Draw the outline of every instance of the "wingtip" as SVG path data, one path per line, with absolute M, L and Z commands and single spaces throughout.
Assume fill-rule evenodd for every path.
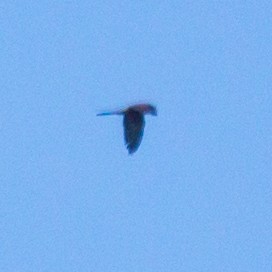
M 101 116 L 116 115 L 122 115 L 123 113 L 123 111 L 112 111 L 110 112 L 104 112 L 100 113 L 102 112 L 96 114 L 96 116 Z
M 136 152 L 138 148 L 133 148 L 129 146 L 127 146 L 128 154 L 129 155 L 131 156 L 132 155 Z
M 102 116 L 111 115 L 113 114 L 108 112 L 104 112 L 102 113 L 97 113 L 96 116 Z

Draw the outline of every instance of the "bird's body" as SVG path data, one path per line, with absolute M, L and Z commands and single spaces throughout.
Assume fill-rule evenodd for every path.
M 155 107 L 149 104 L 137 104 L 127 108 L 124 110 L 115 111 L 111 112 L 105 112 L 97 114 L 97 116 L 114 115 L 123 115 L 124 117 L 123 121 L 124 131 L 124 135 L 125 143 L 127 147 L 129 154 L 136 152 L 141 142 L 144 130 L 145 122 L 144 115 L 146 114 L 157 115 L 157 111 Z

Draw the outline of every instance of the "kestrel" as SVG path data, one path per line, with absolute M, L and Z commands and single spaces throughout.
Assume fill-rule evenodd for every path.
M 124 134 L 125 144 L 128 150 L 129 154 L 136 152 L 141 142 L 143 135 L 145 123 L 144 115 L 149 114 L 155 116 L 157 115 L 156 107 L 150 104 L 137 104 L 127 108 L 123 110 L 109 112 L 105 112 L 97 114 L 97 116 L 114 115 L 122 115 L 125 117 L 123 118 Z

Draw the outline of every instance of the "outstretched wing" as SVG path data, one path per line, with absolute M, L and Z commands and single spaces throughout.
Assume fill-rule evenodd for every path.
M 125 143 L 127 147 L 129 154 L 131 154 L 135 152 L 138 148 L 141 142 L 144 130 L 144 127 L 145 123 L 143 114 L 142 114 L 138 111 L 136 111 L 131 109 L 124 113 L 124 123 L 123 121 L 124 126 L 124 133 Z

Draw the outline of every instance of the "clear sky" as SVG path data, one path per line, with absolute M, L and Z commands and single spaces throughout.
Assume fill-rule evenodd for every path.
M 0 270 L 6 272 L 57 271 L 149 272 L 170 271 L 272 271 L 272 125 L 271 119 L 272 113 L 272 6 L 269 1 L 85 1 L 4 1 L 0 6 L 1 15 L 0 54 L 0 242 Z M 144 138 L 138 151 L 132 156 L 128 156 L 123 139 L 122 117 L 95 117 L 100 110 L 117 109 L 141 101 L 150 102 L 158 106 L 158 117 L 147 117 Z

